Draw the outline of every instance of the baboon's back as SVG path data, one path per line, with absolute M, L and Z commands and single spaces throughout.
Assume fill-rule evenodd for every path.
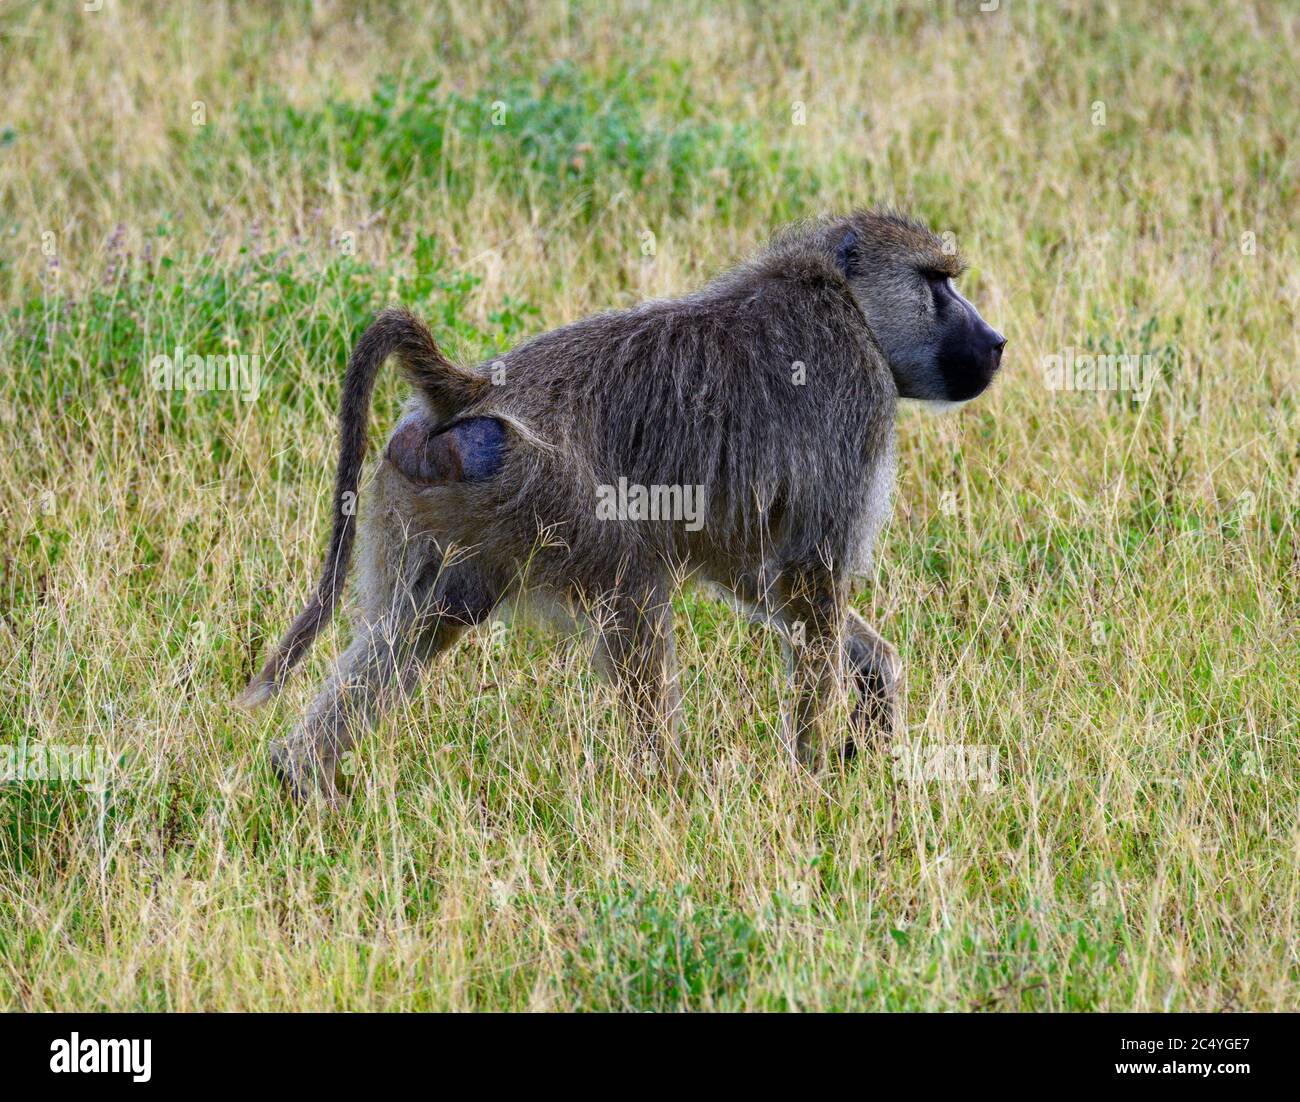
M 705 524 L 696 536 L 672 521 L 637 526 L 635 539 L 670 545 L 679 554 L 749 554 L 757 544 L 782 543 L 794 555 L 813 551 L 800 545 L 805 533 L 816 533 L 825 545 L 851 541 L 872 466 L 888 445 L 896 399 L 895 383 L 844 281 L 824 257 L 787 251 L 767 254 L 693 296 L 595 316 L 540 336 L 504 356 L 505 386 L 491 388 L 486 407 L 508 411 L 556 445 L 556 452 L 535 454 L 546 475 L 557 521 L 571 527 L 595 512 L 595 485 L 700 486 L 705 503 Z M 571 456 L 590 457 L 588 470 L 568 461 Z

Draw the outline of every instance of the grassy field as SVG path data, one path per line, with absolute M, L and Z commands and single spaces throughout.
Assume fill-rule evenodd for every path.
M 1279 3 L 1036 3 L 796 4 L 781 12 L 699 3 L 429 3 L 396 18 L 383 4 L 101 4 L 4 2 L 0 18 L 0 748 L 27 771 L 0 785 L 0 1007 L 32 1009 L 1295 1009 L 1300 1002 L 1300 487 L 1297 11 Z M 961 288 L 1011 340 L 1001 380 L 957 416 L 902 413 L 898 493 L 876 572 L 854 599 L 906 661 L 906 731 L 845 774 L 795 778 L 779 757 L 780 655 L 767 635 L 700 597 L 679 605 L 688 773 L 679 786 L 642 786 L 619 764 L 622 729 L 609 691 L 561 639 L 502 624 L 461 645 L 359 751 L 346 808 L 332 818 L 283 800 L 265 750 L 301 708 L 347 631 L 331 630 L 279 704 L 250 719 L 229 702 L 307 596 L 327 537 L 339 384 L 349 348 L 377 307 L 399 300 L 428 318 L 444 348 L 469 360 L 597 310 L 692 290 L 794 218 L 876 202 L 903 204 L 957 240 L 973 264 Z M 175 352 L 258 357 L 258 393 L 154 387 L 150 363 Z M 1151 392 L 1054 390 L 1051 359 L 1111 353 L 1151 357 Z M 97 784 L 53 783 L 34 764 L 43 746 L 99 754 Z M 403 396 L 393 371 L 377 397 L 376 436 Z

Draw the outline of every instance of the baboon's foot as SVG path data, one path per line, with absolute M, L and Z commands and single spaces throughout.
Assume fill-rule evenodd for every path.
M 782 718 L 782 741 L 785 748 L 785 758 L 792 771 L 797 774 L 818 773 L 823 763 L 822 748 L 814 732 L 805 730 L 802 734 L 795 734 L 795 720 L 787 715 Z
M 872 701 L 860 703 L 854 710 L 849 734 L 840 748 L 838 757 L 841 763 L 847 765 L 853 761 L 858 754 L 888 749 L 893 740 L 896 728 L 898 706 L 897 701 Z
M 318 755 L 308 750 L 292 747 L 287 740 L 278 740 L 271 745 L 270 756 L 272 769 L 295 802 L 302 804 L 318 802 L 331 809 L 340 806 L 341 798 L 336 782 L 336 767 L 333 761 L 325 761 Z
M 647 739 L 629 756 L 628 765 L 632 774 L 649 784 L 673 784 L 681 779 L 683 764 L 679 749 L 675 744 L 668 746 L 663 739 Z
M 861 752 L 886 749 L 892 742 L 897 725 L 898 713 L 898 699 L 873 697 L 862 701 L 854 708 L 849 734 L 840 748 L 839 760 L 847 765 Z
M 893 646 L 875 636 L 867 645 L 860 640 L 850 639 L 849 652 L 853 665 L 853 681 L 858 698 L 852 712 L 849 735 L 840 749 L 839 759 L 847 764 L 860 752 L 887 748 L 901 724 L 902 663 Z

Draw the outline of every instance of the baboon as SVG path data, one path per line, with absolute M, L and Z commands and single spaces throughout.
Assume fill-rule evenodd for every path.
M 242 698 L 251 707 L 276 692 L 335 610 L 350 564 L 372 386 L 381 364 L 396 355 L 413 390 L 366 497 L 360 596 L 353 640 L 299 726 L 272 749 L 272 763 L 295 794 L 337 798 L 335 767 L 362 728 L 434 658 L 506 600 L 527 597 L 570 612 L 595 635 L 597 661 L 613 680 L 636 732 L 637 751 L 675 769 L 680 763 L 671 595 L 686 580 L 717 586 L 781 633 L 792 693 L 783 734 L 790 759 L 816 768 L 823 758 L 824 722 L 848 674 L 858 699 L 841 753 L 846 758 L 867 735 L 887 736 L 895 720 L 902 665 L 894 648 L 848 606 L 850 580 L 867 569 L 889 505 L 895 470 L 895 417 L 898 398 L 960 404 L 986 389 L 998 368 L 1005 341 L 952 286 L 965 265 L 920 222 L 888 210 L 862 210 L 785 229 L 754 257 L 691 295 L 590 317 L 531 339 L 491 363 L 466 368 L 447 361 L 424 325 L 402 308 L 386 308 L 360 338 L 344 375 L 332 538 L 316 592 Z M 646 513 L 645 496 L 685 488 L 697 490 L 703 522 Z M 640 505 L 613 516 L 596 506 L 616 486 L 638 488 Z

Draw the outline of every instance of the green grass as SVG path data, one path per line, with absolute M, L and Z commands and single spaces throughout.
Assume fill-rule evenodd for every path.
M 653 190 L 673 214 L 704 208 L 721 219 L 734 216 L 736 206 L 754 198 L 765 176 L 794 197 L 816 189 L 816 180 L 797 168 L 756 124 L 725 124 L 695 116 L 695 104 L 679 88 L 672 102 L 653 113 L 645 81 L 655 82 L 655 70 L 616 72 L 599 81 L 570 62 L 549 66 L 536 78 L 493 73 L 474 97 L 443 89 L 440 77 L 381 77 L 367 99 L 334 99 L 299 110 L 275 92 L 238 105 L 233 126 L 205 128 L 192 147 L 195 174 L 217 176 L 244 157 L 265 166 L 290 166 L 322 185 L 334 170 L 354 178 L 372 202 L 388 203 L 408 187 L 438 187 L 458 203 L 470 204 L 483 171 L 514 202 L 535 205 L 553 213 L 568 207 L 588 220 L 622 193 Z M 474 157 L 460 159 L 466 146 L 476 148 Z
M 219 7 L 0 8 L 0 488 L 0 747 L 95 746 L 114 763 L 102 789 L 31 779 L 0 784 L 0 1007 L 34 1009 L 1159 1010 L 1294 1009 L 1299 1001 L 1300 465 L 1297 360 L 1296 16 L 1276 5 L 1023 5 L 803 5 L 770 12 L 686 1 L 669 5 L 497 5 L 392 16 L 384 5 L 288 5 L 276 16 Z M 461 644 L 349 760 L 351 799 L 334 817 L 286 804 L 267 767 L 266 744 L 290 724 L 346 635 L 327 634 L 281 703 L 251 720 L 229 702 L 308 593 L 327 534 L 338 388 L 350 348 L 376 308 L 400 300 L 426 317 L 449 354 L 476 361 L 587 313 L 693 289 L 792 218 L 874 201 L 903 203 L 958 240 L 973 264 L 961 288 L 1011 340 L 1003 378 L 955 417 L 902 414 L 897 505 L 858 605 L 906 661 L 906 730 L 847 774 L 793 777 L 778 754 L 782 662 L 771 638 L 700 596 L 678 601 L 688 769 L 679 785 L 645 785 L 624 767 L 625 734 L 608 691 L 569 641 L 512 623 Z M 1151 355 L 1159 379 L 1152 394 L 1051 392 L 1044 384 L 1045 357 L 1066 351 Z M 149 363 L 176 349 L 260 356 L 260 394 L 154 390 Z M 380 383 L 373 432 L 390 424 L 403 394 L 394 373 Z M 968 749 L 995 768 L 974 779 L 933 766 Z

